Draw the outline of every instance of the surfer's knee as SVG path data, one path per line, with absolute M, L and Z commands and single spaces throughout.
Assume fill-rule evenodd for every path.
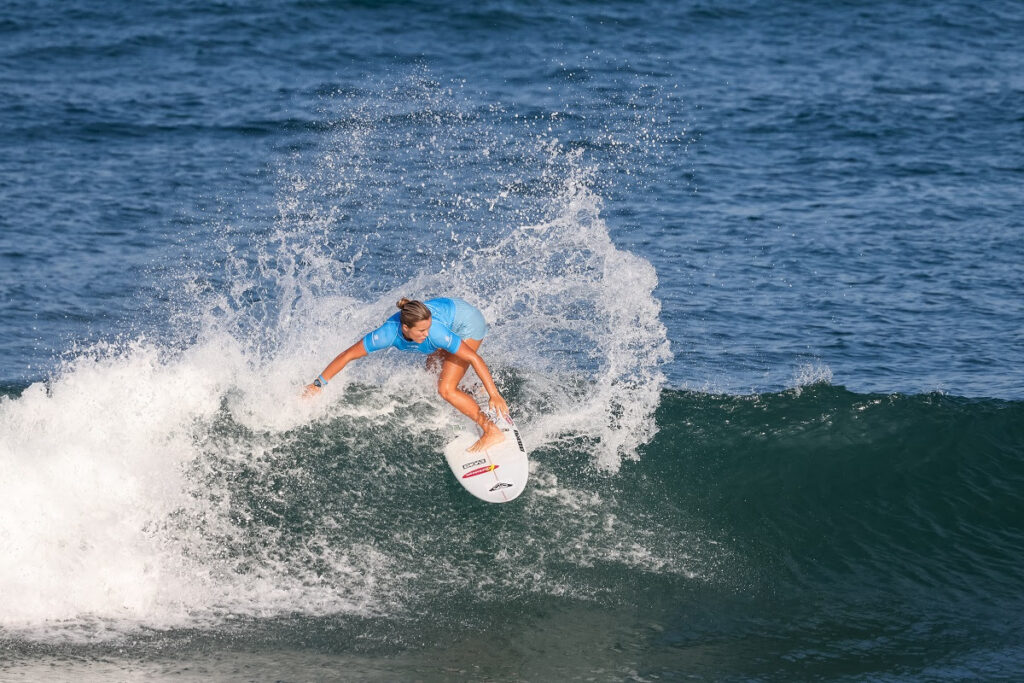
M 451 403 L 458 393 L 458 388 L 446 383 L 438 383 L 438 394 L 445 400 Z

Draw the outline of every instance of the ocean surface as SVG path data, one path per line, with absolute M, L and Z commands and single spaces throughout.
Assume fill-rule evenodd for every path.
M 1020 2 L 621 1 L 617 2 L 110 2 L 7 0 L 0 15 L 0 680 L 428 680 L 1014 680 L 1024 673 L 1024 9 Z M 475 302 L 492 325 L 481 349 L 532 450 L 531 485 L 515 503 L 491 507 L 472 498 L 452 479 L 440 452 L 467 423 L 438 398 L 422 358 L 390 350 L 350 365 L 317 401 L 298 396 L 329 360 L 392 313 L 397 298 L 452 295 Z

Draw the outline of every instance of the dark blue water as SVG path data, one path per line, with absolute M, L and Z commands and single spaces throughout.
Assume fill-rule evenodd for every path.
M 157 677 L 620 679 L 994 678 L 1019 672 L 1024 394 L 1024 7 L 1004 0 L 985 3 L 810 2 L 406 3 L 7 3 L 0 22 L 0 654 L 8 675 L 90 678 Z M 351 369 L 321 403 L 295 402 L 295 394 L 331 357 L 385 317 L 395 298 L 451 294 L 477 301 L 493 326 L 482 352 L 535 448 L 532 486 L 516 505 L 481 509 L 449 480 L 439 451 L 459 425 L 414 359 L 380 354 Z M 477 644 L 511 643 L 508 656 L 482 659 Z

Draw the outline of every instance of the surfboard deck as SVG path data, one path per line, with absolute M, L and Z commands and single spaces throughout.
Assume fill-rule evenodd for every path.
M 444 452 L 447 462 L 458 482 L 475 497 L 490 503 L 503 503 L 516 499 L 525 489 L 529 475 L 528 453 L 525 448 L 520 431 L 510 417 L 499 416 L 494 421 L 505 434 L 505 438 L 501 443 L 478 452 L 469 452 L 465 450 L 479 439 L 479 434 L 467 431 L 462 433 L 445 447 Z

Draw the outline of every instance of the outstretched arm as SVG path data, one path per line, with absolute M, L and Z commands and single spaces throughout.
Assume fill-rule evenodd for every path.
M 489 404 L 492 410 L 499 414 L 507 416 L 509 412 L 507 404 L 494 383 L 489 369 L 483 360 L 469 345 L 462 343 L 454 354 L 458 358 L 469 363 L 483 383 L 490 397 Z
M 365 349 L 362 339 L 361 339 L 333 359 L 320 375 L 325 379 L 329 381 L 336 375 L 351 361 L 368 355 Z M 311 396 L 320 392 L 321 388 L 313 384 L 306 385 L 305 396 Z

